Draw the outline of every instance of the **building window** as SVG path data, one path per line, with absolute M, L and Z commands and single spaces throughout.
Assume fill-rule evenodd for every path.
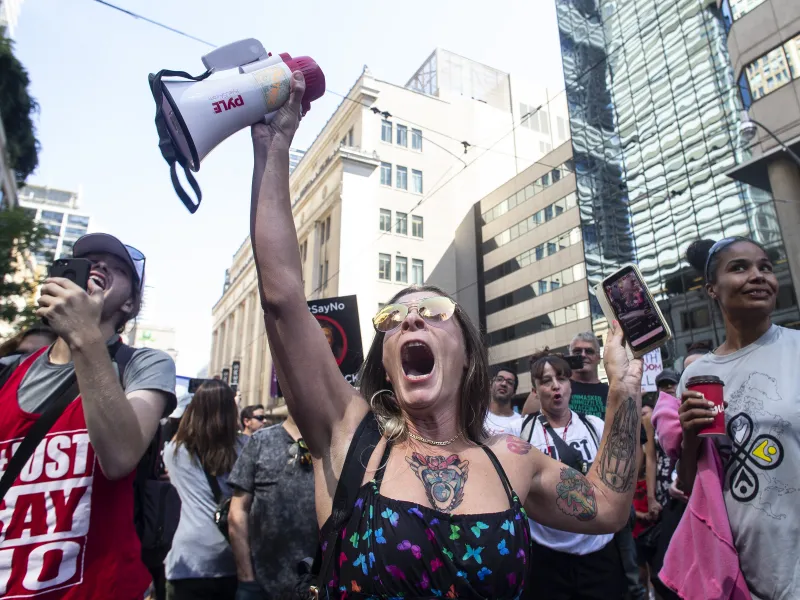
M 540 210 L 524 220 L 515 224 L 508 229 L 500 232 L 493 238 L 483 243 L 483 249 L 484 255 L 506 244 L 547 221 L 551 220 L 576 205 L 577 199 L 576 194 L 573 192 Z M 519 202 L 521 197 L 524 197 L 524 190 L 504 201 L 507 204 Z M 548 181 L 550 176 L 548 172 Z M 494 209 L 490 212 L 494 213 Z
M 711 318 L 707 307 L 701 307 L 688 311 L 681 311 L 681 321 L 682 329 L 685 330 L 695 329 L 709 327 L 711 323 Z
M 423 216 L 412 216 L 412 237 L 423 238 Z
M 565 121 L 561 116 L 557 116 L 556 120 L 557 128 L 557 133 L 559 140 L 565 140 L 567 136 L 566 131 Z
M 422 151 L 422 131 L 417 129 L 412 129 L 411 138 L 411 144 L 413 150 Z
M 320 263 L 318 273 L 318 284 L 317 289 L 321 289 L 323 287 L 324 283 L 324 265 Z
M 388 232 L 391 231 L 391 211 L 386 209 L 380 209 L 379 223 L 379 227 L 380 231 L 384 231 Z
M 750 63 L 742 72 L 746 77 L 746 82 L 740 79 L 739 86 L 745 108 L 752 102 L 786 85 L 793 79 L 800 79 L 800 34 L 792 39 Z M 734 9 L 734 21 L 736 16 Z
M 398 166 L 396 168 L 396 187 L 399 189 L 407 190 L 407 175 L 408 175 L 406 167 Z
M 88 227 L 89 223 L 89 217 L 85 216 L 72 214 L 68 214 L 68 225 L 74 225 L 79 226 Z
M 424 285 L 424 261 L 420 259 L 412 259 L 412 283 L 415 285 Z
M 392 123 L 387 120 L 382 120 L 381 137 L 382 142 L 392 143 Z
M 382 185 L 391 186 L 392 184 L 392 164 L 383 162 L 381 164 L 381 181 L 380 181 Z
M 484 224 L 487 224 L 529 199 L 551 185 L 574 171 L 573 161 L 570 159 L 555 168 L 521 190 L 510 196 L 482 214 Z M 567 197 L 567 207 L 575 206 L 575 195 L 571 194 Z M 549 151 L 549 144 L 542 143 L 541 147 L 542 152 Z
M 422 172 L 419 170 L 412 170 L 412 190 L 414 193 L 421 194 L 423 193 L 423 183 Z
M 41 213 L 41 220 L 60 224 L 62 223 L 64 214 L 60 212 L 43 210 Z
M 348 132 L 348 136 L 347 137 L 348 143 L 347 145 L 352 147 L 354 144 L 354 131 L 352 126 Z
M 397 212 L 396 213 L 395 233 L 403 235 L 407 235 L 407 213 Z
M 326 242 L 330 240 L 331 227 L 331 217 L 330 215 L 326 218 L 325 225 L 324 238 L 324 242 Z
M 405 147 L 409 146 L 408 145 L 407 132 L 407 127 L 403 125 L 398 124 L 396 130 L 396 141 L 397 145 Z
M 324 277 L 323 282 L 324 280 L 324 284 L 326 287 L 328 282 L 329 276 L 329 261 L 325 259 L 324 266 Z
M 587 317 L 589 313 L 589 306 L 588 301 L 583 301 L 576 304 L 554 310 L 547 313 L 495 331 L 488 334 L 488 343 L 492 346 L 551 329 L 554 327 L 570 323 Z
M 407 283 L 408 279 L 408 262 L 406 257 L 398 256 L 395 259 L 396 268 L 395 271 L 395 281 L 403 283 Z
M 379 253 L 379 267 L 378 278 L 382 280 L 391 280 L 391 255 L 382 253 Z

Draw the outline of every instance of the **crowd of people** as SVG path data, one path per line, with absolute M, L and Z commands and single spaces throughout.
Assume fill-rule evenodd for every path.
M 253 126 L 254 162 L 251 233 L 266 330 L 290 417 L 270 426 L 262 406 L 238 407 L 232 387 L 215 378 L 201 384 L 181 415 L 175 414 L 175 365 L 166 353 L 123 345 L 119 334 L 140 309 L 145 271 L 144 254 L 106 234 L 88 234 L 74 245 L 74 255 L 92 262 L 87 290 L 64 278 L 50 278 L 43 286 L 37 315 L 48 322 L 3 344 L 0 360 L 0 492 L 0 596 L 53 599 L 171 599 L 381 598 L 712 599 L 800 598 L 795 542 L 797 525 L 798 386 L 792 368 L 800 355 L 800 333 L 772 324 L 778 286 L 769 255 L 757 242 L 740 238 L 694 243 L 686 254 L 724 318 L 726 339 L 719 347 L 690 346 L 681 373 L 666 368 L 656 379 L 657 393 L 642 394 L 642 362 L 628 357 L 621 329 L 614 323 L 601 351 L 607 383 L 600 379 L 601 346 L 594 332 L 576 334 L 565 357 L 545 348 L 529 361 L 532 390 L 520 413 L 512 405 L 520 382 L 515 368 L 490 371 L 482 334 L 455 300 L 436 286 L 414 286 L 398 292 L 373 318 L 375 333 L 355 388 L 342 377 L 323 330 L 307 309 L 289 194 L 289 146 L 299 122 L 303 80 L 295 74 L 290 99 L 270 124 Z M 688 384 L 696 376 L 724 381 L 726 437 L 698 435 L 716 416 L 711 402 Z

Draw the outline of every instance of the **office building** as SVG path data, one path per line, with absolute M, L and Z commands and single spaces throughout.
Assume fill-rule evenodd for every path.
M 289 152 L 290 164 L 290 174 L 294 172 L 295 169 L 304 155 L 305 151 L 293 148 L 290 148 Z
M 748 148 L 741 158 L 741 163 L 727 172 L 731 177 L 772 193 L 775 200 L 775 211 L 783 239 L 795 289 L 800 289 L 800 3 L 795 0 L 721 0 L 720 7 L 724 17 L 729 54 L 744 109 L 749 113 L 742 128 L 740 142 Z
M 725 22 L 716 4 L 685 0 L 657 3 L 641 0 L 576 3 L 569 0 L 556 0 L 557 14 L 566 87 L 593 328 L 601 335 L 608 326 L 590 289 L 625 262 L 637 262 L 671 326 L 675 339 L 661 351 L 666 364 L 680 364 L 689 344 L 699 341 L 721 344 L 724 334 L 721 318 L 702 290 L 701 278 L 682 259 L 688 245 L 699 237 L 715 239 L 733 235 L 748 236 L 771 248 L 777 254 L 776 271 L 782 285 L 774 322 L 797 327 L 799 318 L 795 293 L 792 288 L 775 206 L 768 192 L 732 179 L 725 175 L 749 152 L 739 144 L 742 104 L 728 55 Z
M 376 79 L 366 67 L 290 176 L 290 189 L 301 256 L 306 297 L 313 299 L 357 294 L 363 346 L 366 352 L 374 333 L 371 322 L 373 314 L 398 291 L 411 284 L 424 282 L 434 266 L 441 270 L 455 269 L 454 238 L 457 226 L 475 203 L 568 138 L 565 96 L 438 48 L 404 86 Z M 240 389 L 243 403 L 268 402 L 272 369 L 263 329 L 249 238 L 237 252 L 226 277 L 224 293 L 213 312 L 213 343 L 210 372 L 216 376 L 235 361 L 241 361 Z
M 128 344 L 137 348 L 151 348 L 163 351 L 170 355 L 173 360 L 176 361 L 178 354 L 176 347 L 176 332 L 174 328 L 162 326 L 146 322 L 137 322 L 131 331 L 128 338 Z
M 454 239 L 455 268 L 434 269 L 429 280 L 454 295 L 461 306 L 486 334 L 491 369 L 502 367 L 518 374 L 518 397 L 524 398 L 531 390 L 529 359 L 533 353 L 548 347 L 555 352 L 567 353 L 569 343 L 577 332 L 591 330 L 588 291 L 571 143 L 565 142 L 479 201 L 458 227 Z
M 24 0 L 0 0 L 0 27 L 5 28 L 7 37 L 13 38 L 21 9 Z
M 37 258 L 40 262 L 46 262 L 53 258 L 57 259 L 62 256 L 71 257 L 73 244 L 80 237 L 88 232 L 90 217 L 79 209 L 79 193 L 49 187 L 28 184 L 19 191 L 19 205 L 24 208 L 48 229 L 49 233 L 43 241 L 42 248 Z

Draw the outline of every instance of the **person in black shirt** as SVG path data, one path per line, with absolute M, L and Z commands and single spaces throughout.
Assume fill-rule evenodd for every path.
M 570 355 L 583 355 L 584 365 L 582 369 L 572 371 L 572 394 L 570 402 L 570 407 L 573 411 L 595 416 L 604 420 L 609 386 L 605 383 L 600 382 L 598 372 L 600 360 L 600 349 L 598 341 L 593 332 L 581 332 L 575 336 L 569 347 Z

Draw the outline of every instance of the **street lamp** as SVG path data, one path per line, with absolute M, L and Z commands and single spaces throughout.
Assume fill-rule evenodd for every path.
M 750 117 L 746 110 L 741 112 L 741 121 L 739 127 L 739 133 L 740 139 L 745 146 L 756 137 L 758 127 L 764 130 L 768 135 L 774 139 L 777 143 L 791 158 L 800 168 L 800 157 L 794 152 L 768 128 L 761 123 Z

